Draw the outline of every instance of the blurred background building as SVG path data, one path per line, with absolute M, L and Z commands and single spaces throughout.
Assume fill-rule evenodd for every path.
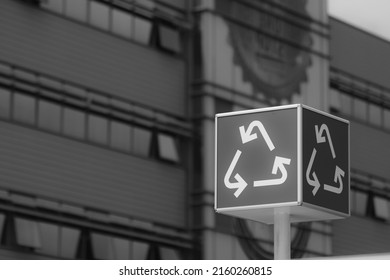
M 390 154 L 387 144 L 390 139 L 390 43 L 328 16 L 326 1 L 237 0 L 1 0 L 0 8 L 0 259 L 273 259 L 273 227 L 214 214 L 214 114 L 223 112 L 293 103 L 303 103 L 348 119 L 351 123 L 351 217 L 344 220 L 294 224 L 292 230 L 292 257 L 304 258 L 390 252 L 390 176 L 388 171 Z

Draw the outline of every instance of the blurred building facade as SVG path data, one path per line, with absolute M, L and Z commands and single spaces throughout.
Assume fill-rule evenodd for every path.
M 385 71 L 390 68 L 390 43 L 336 20 L 327 18 L 326 0 L 304 1 L 200 0 L 196 1 L 162 0 L 2 0 L 0 4 L 0 180 L 0 259 L 257 259 L 273 257 L 273 227 L 214 214 L 214 114 L 222 112 L 300 102 L 351 120 L 351 219 L 297 224 L 292 227 L 292 254 L 294 258 L 389 252 L 390 243 L 386 238 L 390 232 L 388 156 L 386 146 L 390 124 L 389 82 Z

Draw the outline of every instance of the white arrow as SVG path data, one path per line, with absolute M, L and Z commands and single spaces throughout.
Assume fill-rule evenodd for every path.
M 315 196 L 320 187 L 320 183 L 317 177 L 315 172 L 313 170 L 312 175 L 313 179 L 310 178 L 310 175 L 312 167 L 317 150 L 314 148 L 309 162 L 308 167 L 306 171 L 306 179 L 308 183 L 309 184 L 314 187 L 312 191 L 313 195 Z
M 345 173 L 342 169 L 337 166 L 336 165 L 335 172 L 334 181 L 336 184 L 338 180 L 340 186 L 336 187 L 330 185 L 324 184 L 324 189 L 331 192 L 338 194 L 340 194 L 343 190 L 343 184 L 342 177 L 344 177 Z
M 257 139 L 257 133 L 252 133 L 253 130 L 256 126 L 259 129 L 270 151 L 271 151 L 276 148 L 275 147 L 272 142 L 266 130 L 261 122 L 257 120 L 251 122 L 246 131 L 244 126 L 240 126 L 239 128 L 241 136 L 242 142 L 244 144 L 253 140 Z
M 333 146 L 329 130 L 327 125 L 326 124 L 322 124 L 320 128 L 318 130 L 318 126 L 316 124 L 315 127 L 317 143 L 322 143 L 326 142 L 326 140 L 325 136 L 322 136 L 322 135 L 324 131 L 326 132 L 329 144 L 333 158 L 334 160 L 336 157 L 336 155 Z
M 241 154 L 241 150 L 237 150 L 235 155 L 225 175 L 224 180 L 225 186 L 230 189 L 237 189 L 234 194 L 237 198 L 247 186 L 247 184 L 243 178 L 237 173 L 236 173 L 234 177 L 236 180 L 236 182 L 231 183 L 230 180 L 229 180 L 239 159 Z
M 262 180 L 254 181 L 254 187 L 260 187 L 265 186 L 278 185 L 283 184 L 286 180 L 288 176 L 288 174 L 285 165 L 289 165 L 292 159 L 275 156 L 274 165 L 273 164 L 272 174 L 277 174 L 277 173 L 279 169 L 282 175 L 280 178 L 274 179 Z

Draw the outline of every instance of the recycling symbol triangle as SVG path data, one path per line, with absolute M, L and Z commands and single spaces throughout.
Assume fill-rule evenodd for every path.
M 272 175 L 277 175 L 279 177 L 267 179 L 256 180 L 249 182 L 250 186 L 257 188 L 258 187 L 277 185 L 283 184 L 286 180 L 288 176 L 288 172 L 285 165 L 290 165 L 291 159 L 289 158 L 279 156 L 275 156 L 273 166 L 271 171 Z M 229 189 L 235 190 L 234 195 L 237 199 L 248 186 L 248 182 L 237 172 L 234 172 L 242 153 L 238 148 L 224 176 L 224 184 Z M 245 130 L 245 126 L 240 126 L 239 128 L 242 144 L 244 145 L 259 138 L 258 129 L 270 152 L 274 150 L 275 147 L 264 126 L 259 120 L 253 120 Z M 234 180 L 231 180 L 233 176 Z
M 313 165 L 316 159 L 317 155 L 317 150 L 315 146 L 312 151 L 311 155 L 306 171 L 306 179 L 308 184 L 313 187 L 312 193 L 314 197 L 321 188 L 321 183 L 317 176 L 316 172 L 313 168 Z M 333 160 L 335 160 L 337 155 L 334 149 L 329 129 L 326 124 L 322 124 L 321 126 L 315 125 L 316 145 L 323 145 L 324 143 L 328 143 L 329 149 L 332 156 Z M 334 181 L 335 185 L 323 184 L 324 190 L 330 192 L 337 194 L 341 194 L 343 190 L 343 177 L 345 176 L 345 172 L 341 168 L 335 164 Z

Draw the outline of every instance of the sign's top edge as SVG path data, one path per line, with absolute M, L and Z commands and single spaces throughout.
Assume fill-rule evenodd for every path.
M 345 119 L 338 116 L 333 115 L 327 112 L 308 106 L 304 104 L 288 104 L 290 105 L 285 105 L 268 107 L 253 109 L 244 110 L 231 112 L 219 113 L 215 115 L 215 118 L 232 116 L 248 114 L 261 112 L 274 111 L 287 109 L 296 108 L 304 108 L 323 115 L 340 121 L 345 123 L 350 124 L 350 121 Z
M 302 108 L 310 110 L 317 113 L 337 120 L 348 124 L 349 126 L 350 122 L 350 121 L 346 119 L 342 118 L 338 116 L 333 115 L 327 112 L 308 106 L 304 104 L 300 104 Z
M 221 117 L 231 116 L 238 115 L 248 114 L 260 112 L 272 111 L 288 109 L 295 108 L 302 106 L 302 104 L 291 104 L 289 105 L 285 105 L 268 107 L 260 108 L 245 110 L 231 112 L 219 113 L 215 115 L 216 118 Z

